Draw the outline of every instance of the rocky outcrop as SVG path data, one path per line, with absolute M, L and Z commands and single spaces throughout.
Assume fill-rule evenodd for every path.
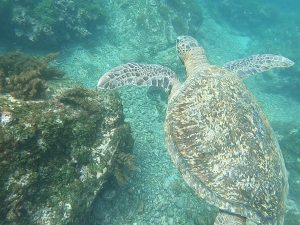
M 126 171 L 134 168 L 133 158 L 130 152 L 133 143 L 129 125 L 124 122 L 120 100 L 116 93 L 91 91 L 83 88 L 73 88 L 56 95 L 53 99 L 45 101 L 28 101 L 18 100 L 9 96 L 0 96 L 0 220 L 2 224 L 82 224 L 89 213 L 93 201 L 105 182 L 108 175 L 117 171 L 114 175 L 120 180 L 124 179 Z

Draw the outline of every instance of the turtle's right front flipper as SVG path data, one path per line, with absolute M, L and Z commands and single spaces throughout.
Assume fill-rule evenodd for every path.
M 264 72 L 274 68 L 285 67 L 289 67 L 294 65 L 294 62 L 287 58 L 280 55 L 266 54 L 260 54 L 256 55 L 253 55 L 249 57 L 236 60 L 226 63 L 223 67 L 223 68 L 228 70 L 237 74 L 243 79 L 255 74 Z
M 168 94 L 172 88 L 175 84 L 179 82 L 176 73 L 170 69 L 166 67 L 160 65 L 152 64 L 147 64 L 127 63 L 114 68 L 106 73 L 100 78 L 98 82 L 97 87 L 101 89 L 112 89 L 123 86 L 127 85 L 146 86 L 153 86 L 162 87 Z

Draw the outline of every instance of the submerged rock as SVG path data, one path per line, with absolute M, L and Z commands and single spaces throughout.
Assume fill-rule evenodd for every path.
M 121 103 L 117 94 L 110 92 L 101 92 L 93 91 L 82 88 L 76 88 L 65 91 L 48 101 L 27 101 L 17 100 L 9 96 L 0 96 L 0 113 L 1 117 L 0 134 L 0 224 L 83 224 L 90 211 L 94 198 L 101 189 L 109 173 L 115 171 L 120 172 L 121 163 L 120 159 L 124 158 L 124 154 L 130 155 L 130 151 L 133 143 L 129 125 L 124 122 Z M 130 160 L 126 159 L 123 166 L 129 168 Z M 5 116 L 9 115 L 9 119 Z

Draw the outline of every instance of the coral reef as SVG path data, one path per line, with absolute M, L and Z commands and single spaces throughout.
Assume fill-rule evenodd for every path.
M 121 101 L 117 94 L 113 92 L 98 92 L 79 87 L 56 94 L 52 99 L 44 101 L 28 101 L 18 100 L 10 96 L 0 96 L 0 113 L 1 117 L 0 132 L 0 216 L 1 224 L 75 224 L 84 224 L 91 209 L 92 204 L 97 194 L 101 189 L 109 174 L 113 172 L 116 160 L 118 165 L 132 165 L 130 152 L 133 144 L 129 125 L 124 122 Z
M 8 93 L 16 98 L 24 100 L 29 100 L 41 98 L 45 93 L 47 87 L 46 80 L 53 78 L 62 77 L 65 73 L 57 69 L 48 65 L 50 61 L 54 60 L 57 56 L 57 53 L 52 53 L 44 57 L 35 57 L 29 56 L 19 52 L 9 53 L 0 56 L 0 93 Z
M 5 34 L 9 33 L 13 35 L 13 38 L 24 43 L 38 45 L 41 47 L 49 47 L 49 44 L 58 45 L 62 42 L 77 39 L 85 38 L 90 35 L 94 31 L 103 23 L 105 18 L 103 9 L 99 1 L 91 0 L 84 1 L 60 0 L 46 0 L 38 1 L 32 0 L 22 1 L 15 0 L 11 1 L 1 1 L 0 6 L 0 12 L 5 9 L 5 20 L 0 21 L 5 21 L 3 30 Z M 45 42 L 47 42 L 47 46 L 45 46 Z

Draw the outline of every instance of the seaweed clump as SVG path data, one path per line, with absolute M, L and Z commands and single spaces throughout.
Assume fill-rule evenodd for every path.
M 66 90 L 49 100 L 37 101 L 26 101 L 15 99 L 9 96 L 0 96 L 0 179 L 0 218 L 1 224 L 75 224 L 83 224 L 90 212 L 92 204 L 97 194 L 101 190 L 109 175 L 113 172 L 116 161 L 120 164 L 125 164 L 132 161 L 130 156 L 133 143 L 129 125 L 124 122 L 121 101 L 118 95 L 113 92 L 100 92 L 78 87 Z
M 56 53 L 52 53 L 44 57 L 35 57 L 24 54 L 20 52 L 15 52 L 13 53 L 8 53 L 0 56 L 0 93 L 4 94 L 7 93 L 18 99 L 27 100 L 35 100 L 44 97 L 48 79 L 61 77 L 65 74 L 63 72 L 56 68 L 49 66 L 49 63 L 55 59 L 59 55 Z
M 133 139 L 131 138 L 128 139 L 128 134 L 127 136 L 125 131 L 130 130 L 130 126 L 128 124 L 124 124 L 116 133 L 115 139 L 114 142 L 117 143 L 118 148 L 123 150 L 116 152 L 116 153 L 113 159 L 112 175 L 114 176 L 116 181 L 118 185 L 122 186 L 126 184 L 128 184 L 127 183 L 129 179 L 129 175 L 131 172 L 136 170 L 136 161 L 134 156 L 131 151 L 132 151 L 131 145 L 132 147 L 133 145 Z
M 94 100 L 90 97 L 97 97 L 95 96 L 91 96 L 91 95 L 90 91 L 82 87 L 78 87 L 76 88 L 70 89 L 66 91 L 60 96 L 59 97 L 59 101 L 72 107 L 75 109 L 81 109 L 87 111 L 85 112 L 95 113 L 99 111 L 99 107 L 98 104 L 95 104 Z M 89 101 L 86 101 L 86 98 L 91 98 Z

